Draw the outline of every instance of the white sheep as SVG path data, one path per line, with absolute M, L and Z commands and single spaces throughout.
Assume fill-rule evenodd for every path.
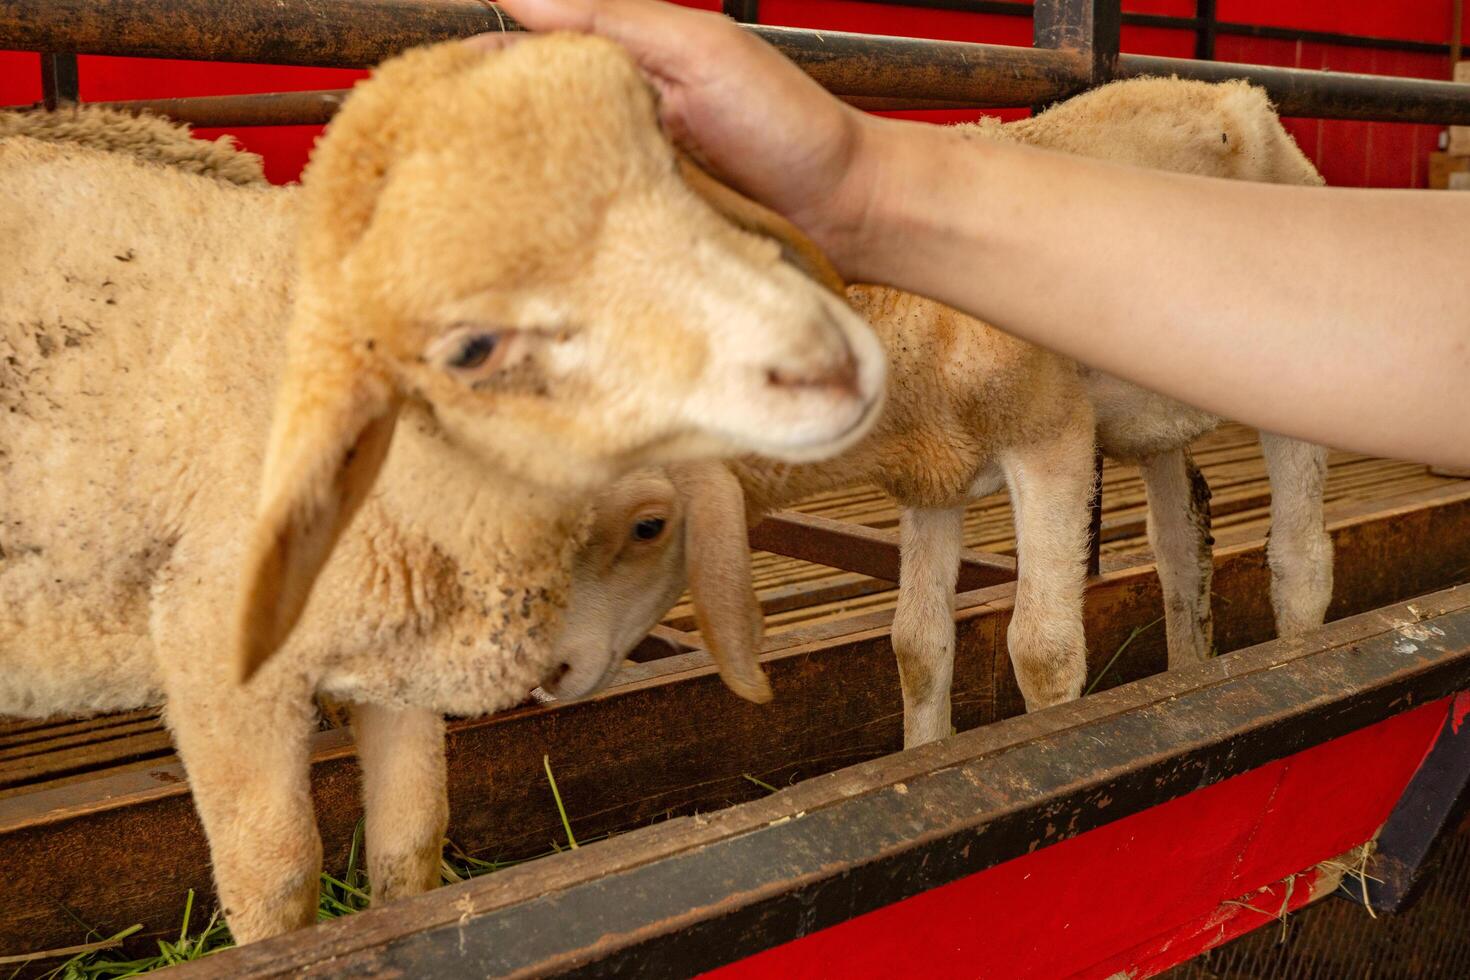
M 870 320 L 891 357 L 888 404 L 871 436 L 835 460 L 795 467 L 749 457 L 731 464 L 734 479 L 706 479 L 702 507 L 724 511 L 723 534 L 690 529 L 689 575 L 719 578 L 736 592 L 701 615 L 706 641 L 720 657 L 741 659 L 758 644 L 760 623 L 739 516 L 758 516 L 816 492 L 861 482 L 874 482 L 899 501 L 902 566 L 892 635 L 903 687 L 906 747 L 949 735 L 954 639 L 953 606 L 965 503 L 1007 486 L 1011 494 L 1018 544 L 1018 584 L 1006 641 L 1029 711 L 1078 697 L 1087 674 L 1082 607 L 1093 438 L 1109 457 L 1140 463 L 1149 496 L 1148 530 L 1164 592 L 1170 666 L 1182 665 L 1211 655 L 1209 493 L 1190 457 L 1189 441 L 1218 425 L 1216 417 L 1065 360 L 934 302 L 887 288 L 852 287 L 847 296 Z M 1278 183 L 1321 184 L 1321 179 L 1282 127 L 1263 92 L 1242 82 L 1213 83 L 1147 78 L 1106 85 L 1026 120 L 1003 125 L 991 119 L 962 130 L 975 138 L 1003 140 L 1166 170 Z M 1332 552 L 1321 513 L 1326 450 L 1286 438 L 1261 434 L 1273 492 L 1269 559 L 1278 632 L 1288 636 L 1321 623 L 1331 594 Z
M 370 875 L 379 899 L 412 893 L 434 883 L 446 817 L 442 713 L 477 714 L 513 705 L 540 683 L 565 696 L 594 687 L 674 597 L 627 583 L 660 576 L 676 590 L 664 526 L 681 518 L 671 485 L 657 474 L 633 473 L 603 492 L 590 516 L 586 497 L 636 466 L 742 449 L 809 459 L 860 438 L 882 395 L 882 352 L 858 317 L 785 261 L 780 243 L 730 222 L 781 233 L 781 226 L 675 162 L 646 85 L 622 49 L 595 39 L 551 36 L 492 55 L 454 44 L 404 54 L 357 88 L 319 145 L 301 190 L 232 185 L 119 154 L 19 137 L 0 140 L 0 713 L 39 716 L 131 708 L 162 701 L 209 839 L 220 895 L 234 936 L 244 943 L 313 921 L 321 847 L 311 812 L 307 755 L 317 693 L 351 703 L 364 781 Z

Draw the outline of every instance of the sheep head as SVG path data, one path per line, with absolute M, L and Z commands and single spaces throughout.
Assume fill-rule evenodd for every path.
M 445 435 L 487 466 L 561 493 L 598 486 L 637 466 L 743 452 L 796 461 L 834 454 L 864 435 L 883 400 L 885 360 L 875 336 L 832 287 L 811 277 L 822 263 L 793 228 L 684 165 L 658 126 L 654 95 L 624 51 L 601 39 L 551 35 L 489 53 L 454 43 L 410 52 L 384 65 L 349 98 L 321 141 L 303 179 L 296 302 L 239 609 L 237 658 L 246 678 L 285 641 L 341 531 L 374 482 L 405 399 L 421 402 Z

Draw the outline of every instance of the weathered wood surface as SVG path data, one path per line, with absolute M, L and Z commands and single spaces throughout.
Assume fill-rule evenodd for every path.
M 901 744 L 900 697 L 887 635 L 892 613 L 877 612 L 855 619 L 814 623 L 769 637 L 764 658 L 777 696 L 771 705 L 753 706 L 726 693 L 704 653 L 677 655 L 629 667 L 622 683 L 583 703 L 530 707 L 454 725 L 450 742 L 451 838 L 480 857 L 514 857 L 543 852 L 563 833 L 540 767 L 543 753 L 550 756 L 577 835 L 585 838 L 695 811 L 707 812 L 760 794 L 746 773 L 779 786 L 895 751 Z M 205 848 L 177 763 L 167 762 L 145 769 L 0 800 L 0 863 L 6 883 L 0 952 L 75 942 L 77 928 L 62 906 L 104 932 L 142 921 L 152 930 L 173 927 L 187 887 L 209 893 Z M 1337 617 L 1464 580 L 1470 547 L 1470 486 L 1457 486 L 1385 505 L 1365 505 L 1332 524 L 1338 553 Z M 955 722 L 961 730 L 1021 712 L 1003 644 L 1013 585 L 964 593 L 959 602 Z M 1161 615 L 1157 577 L 1149 564 L 1112 571 L 1094 580 L 1088 593 L 1087 622 L 1094 678 L 1134 630 Z M 1217 637 L 1225 650 L 1268 639 L 1272 633 L 1263 545 L 1258 541 L 1219 548 L 1216 578 Z M 319 735 L 313 785 L 330 867 L 340 865 L 359 813 L 356 767 L 345 732 Z M 1164 666 L 1163 629 L 1138 632 L 1103 680 L 1104 688 L 1154 673 Z
M 955 738 L 829 774 L 739 807 L 632 832 L 614 846 L 598 845 L 438 891 L 407 902 L 191 964 L 180 977 L 389 976 L 687 976 L 870 911 L 1194 791 L 1470 686 L 1470 585 L 1333 623 L 1305 637 L 1275 641 L 1057 708 L 961 734 Z

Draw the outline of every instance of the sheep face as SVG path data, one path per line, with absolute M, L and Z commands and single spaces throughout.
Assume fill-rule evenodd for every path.
M 299 334 L 318 335 L 340 353 L 343 342 L 399 392 L 431 404 L 444 429 L 487 461 L 547 486 L 593 486 L 640 465 L 746 450 L 789 461 L 831 455 L 862 434 L 881 395 L 885 359 L 871 332 L 843 301 L 784 259 L 780 241 L 736 226 L 687 183 L 657 122 L 653 95 L 621 48 L 597 39 L 553 35 L 489 54 L 455 44 L 416 51 L 385 66 L 355 94 L 329 131 L 306 176 Z
M 559 699 L 579 698 L 603 686 L 626 656 L 677 600 L 684 587 L 682 506 L 671 480 L 656 471 L 644 470 L 625 477 L 600 496 L 593 507 L 589 534 L 573 566 L 570 596 L 556 648 L 559 665 L 544 690 Z
M 405 402 L 480 466 L 558 493 L 598 486 L 640 465 L 743 451 L 794 461 L 835 453 L 864 434 L 883 399 L 885 361 L 878 340 L 831 286 L 812 279 L 812 251 L 793 228 L 684 166 L 658 127 L 653 95 L 621 48 L 594 38 L 551 35 L 490 54 L 457 43 L 416 50 L 384 65 L 345 105 L 314 154 L 302 189 L 297 294 L 264 474 L 261 506 L 242 589 L 238 658 L 246 677 L 286 639 L 342 529 L 375 481 Z

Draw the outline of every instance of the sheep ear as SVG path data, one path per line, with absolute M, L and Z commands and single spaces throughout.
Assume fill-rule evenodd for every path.
M 248 547 L 237 612 L 236 659 L 238 678 L 246 681 L 284 644 L 304 609 L 314 583 L 338 539 L 373 484 L 389 449 L 400 403 L 397 391 L 382 369 L 352 351 L 323 345 L 292 353 L 278 396 L 270 444 L 266 457 L 261 505 Z
M 677 156 L 680 173 L 687 185 L 719 213 L 738 227 L 774 239 L 781 245 L 784 259 L 839 296 L 844 294 L 846 283 L 826 256 L 816 244 L 787 219 L 747 198 L 704 171 L 687 155 L 681 152 Z
M 698 629 L 726 684 L 736 695 L 758 704 L 772 699 L 771 687 L 757 660 L 763 628 L 763 619 L 752 581 L 744 495 L 738 480 L 722 462 L 703 462 L 673 466 L 669 474 L 684 503 L 688 575 Z

